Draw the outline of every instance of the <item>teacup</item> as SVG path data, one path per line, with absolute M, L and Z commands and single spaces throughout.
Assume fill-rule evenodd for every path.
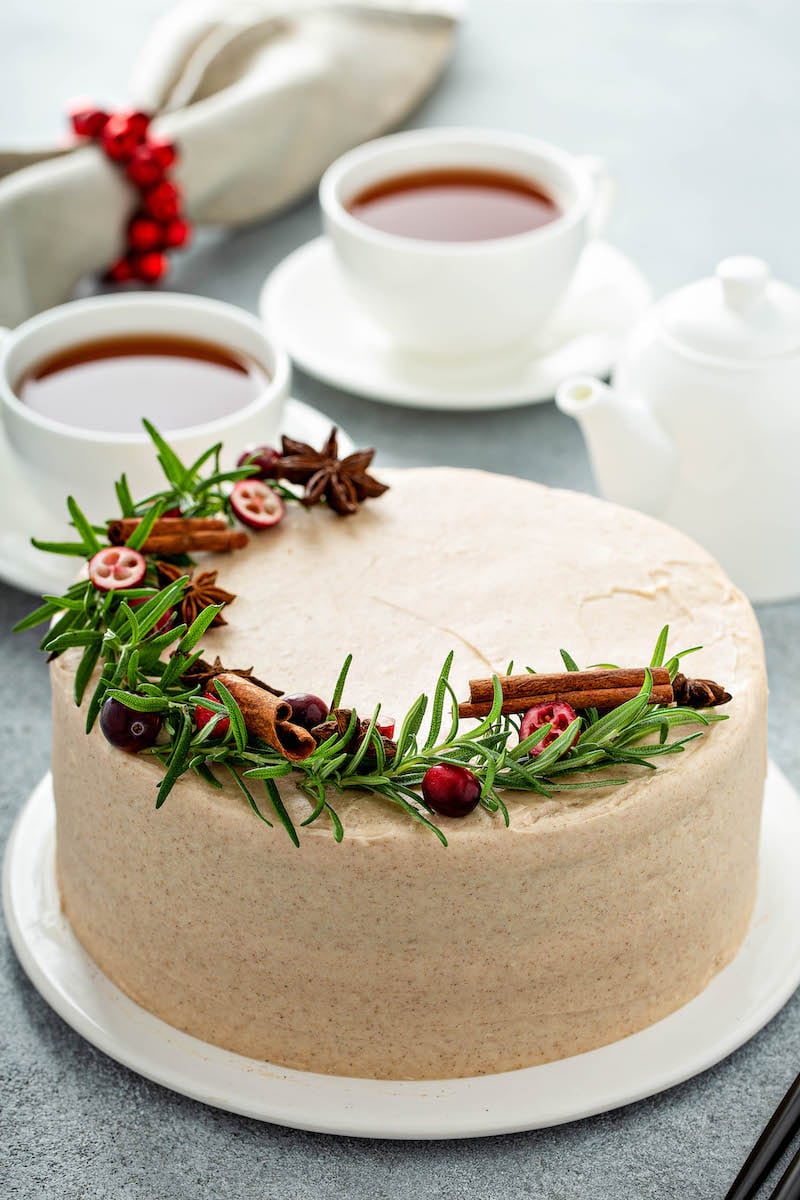
M 575 157 L 547 143 L 521 135 L 477 129 L 431 129 L 396 134 L 369 142 L 343 155 L 324 173 L 319 190 L 324 226 L 344 276 L 360 308 L 391 341 L 408 350 L 439 356 L 469 355 L 509 347 L 532 335 L 553 313 L 571 281 L 586 241 L 600 224 L 608 199 L 609 181 L 599 160 Z M 427 241 L 377 230 L 347 210 L 356 195 L 384 181 L 433 169 L 467 169 L 507 173 L 535 184 L 556 202 L 560 214 L 541 227 L 515 235 L 468 242 Z
M 47 586 L 64 577 L 64 563 L 31 550 L 27 543 L 31 535 L 48 540 L 62 540 L 69 535 L 65 527 L 65 496 L 71 493 L 90 518 L 101 520 L 116 513 L 114 482 L 125 472 L 133 495 L 145 496 L 163 486 L 163 477 L 151 442 L 145 433 L 115 433 L 84 429 L 46 416 L 22 402 L 14 390 L 18 380 L 36 364 L 68 348 L 97 339 L 149 334 L 205 340 L 257 361 L 266 369 L 263 389 L 249 403 L 219 419 L 168 431 L 168 439 L 180 457 L 190 461 L 219 440 L 223 442 L 222 465 L 232 466 L 239 451 L 248 445 L 275 441 L 291 379 L 287 354 L 271 342 L 256 318 L 231 305 L 198 297 L 169 293 L 135 294 L 81 299 L 41 313 L 11 331 L 5 331 L 0 346 L 0 407 L 3 419 L 0 431 L 0 550 L 4 576 L 29 587 L 34 579 Z M 158 428 L 158 412 L 149 417 Z

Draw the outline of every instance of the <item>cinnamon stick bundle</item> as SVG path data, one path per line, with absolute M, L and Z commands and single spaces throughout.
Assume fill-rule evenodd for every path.
M 216 676 L 233 697 L 240 709 L 248 732 L 259 738 L 281 754 L 290 761 L 300 761 L 308 757 L 316 748 L 316 742 L 311 732 L 291 722 L 292 711 L 290 703 L 276 697 L 258 685 L 239 675 L 232 673 L 224 673 Z
M 570 704 L 576 711 L 589 708 L 612 709 L 636 697 L 644 684 L 645 668 L 614 669 L 500 677 L 503 714 L 524 712 L 533 705 L 561 701 Z M 691 680 L 680 674 L 672 682 L 666 668 L 652 668 L 653 688 L 648 702 L 652 704 L 681 704 L 697 708 L 723 704 L 732 697 L 719 685 L 709 680 Z M 459 706 L 459 717 L 485 717 L 491 709 L 493 694 L 493 679 L 470 680 L 470 701 Z
M 155 522 L 142 548 L 143 552 L 167 555 L 190 553 L 194 551 L 225 552 L 244 547 L 249 541 L 248 535 L 242 530 L 230 528 L 224 518 L 211 517 L 199 518 L 164 517 Z M 119 518 L 108 523 L 107 535 L 112 545 L 121 545 L 125 543 L 141 522 L 141 518 Z

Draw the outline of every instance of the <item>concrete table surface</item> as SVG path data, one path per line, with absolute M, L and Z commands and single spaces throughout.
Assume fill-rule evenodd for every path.
M 358 1141 L 308 1134 L 238 1118 L 179 1097 L 118 1066 L 66 1027 L 26 981 L 2 930 L 0 934 L 0 1097 L 0 1193 L 3 1197 L 142 1200 L 191 1197 L 372 1200 L 407 1197 L 447 1200 L 722 1197 L 750 1145 L 799 1067 L 800 997 L 795 997 L 761 1034 L 715 1069 L 660 1096 L 594 1119 L 545 1131 L 471 1142 L 403 1143 Z M 639 261 L 658 293 L 710 271 L 719 257 L 743 251 L 764 255 L 778 275 L 800 284 L 797 231 L 800 167 L 792 148 L 800 119 L 797 61 L 800 14 L 791 1 L 735 0 L 473 0 L 452 67 L 413 123 L 494 125 L 539 134 L 573 149 L 605 155 L 619 184 L 610 237 Z M 134 49 L 166 0 L 87 0 L 76 6 L 57 0 L 3 0 L 0 16 L 0 145 L 55 134 L 66 98 L 78 94 L 124 103 L 124 78 Z M 491 414 L 439 415 L 378 406 L 296 375 L 295 393 L 346 425 L 359 444 L 378 444 L 384 464 L 442 463 L 485 467 L 577 489 L 593 489 L 578 429 L 551 404 Z M 49 764 L 48 678 L 33 635 L 10 638 L 9 626 L 30 608 L 30 597 L 0 586 L 3 740 L 0 779 L 0 836 L 5 840 L 15 813 Z M 273 265 L 320 230 L 317 206 L 309 200 L 277 220 L 225 237 L 206 233 L 173 274 L 171 286 L 255 307 L 260 284 Z M 793 720 L 800 672 L 800 602 L 760 607 L 771 678 L 771 752 L 796 785 L 800 785 L 800 747 Z

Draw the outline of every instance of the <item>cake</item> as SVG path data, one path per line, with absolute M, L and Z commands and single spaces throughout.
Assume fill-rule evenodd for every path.
M 461 698 L 470 678 L 505 671 L 509 658 L 544 671 L 560 670 L 560 646 L 582 663 L 647 664 L 658 629 L 670 623 L 672 647 L 700 645 L 696 673 L 719 679 L 734 693 L 728 717 L 652 770 L 629 770 L 626 783 L 553 795 L 506 792 L 510 824 L 479 807 L 465 819 L 439 818 L 448 846 L 388 801 L 352 790 L 335 798 L 346 835 L 338 844 L 324 819 L 300 830 L 300 845 L 257 820 L 230 779 L 218 792 L 193 774 L 182 776 L 159 811 L 153 801 L 164 768 L 150 756 L 119 753 L 94 729 L 88 737 L 72 695 L 78 652 L 70 650 L 52 662 L 58 881 L 65 913 L 84 948 L 109 978 L 146 1010 L 203 1041 L 292 1069 L 385 1079 L 435 1079 L 508 1071 L 567 1057 L 625 1037 L 661 1019 L 697 995 L 736 953 L 746 932 L 755 897 L 765 759 L 766 683 L 761 639 L 752 609 L 709 555 L 685 536 L 642 515 L 583 496 L 474 470 L 423 469 L 388 472 L 389 493 L 345 521 L 322 509 L 299 511 L 237 553 L 209 560 L 236 597 L 225 625 L 204 635 L 204 653 L 246 667 L 277 687 L 329 696 L 345 654 L 354 654 L 346 695 L 361 713 L 403 714 L 420 691 L 430 691 L 443 658 L 454 649 L 453 688 Z M 297 825 L 309 814 L 309 800 L 288 777 L 279 791 Z

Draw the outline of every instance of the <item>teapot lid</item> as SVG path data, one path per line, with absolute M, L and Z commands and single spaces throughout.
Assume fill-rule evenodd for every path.
M 770 278 L 769 266 L 760 258 L 742 255 L 726 258 L 719 263 L 714 277 L 705 279 L 678 290 L 667 297 L 660 304 L 662 326 L 682 348 L 718 358 L 745 360 L 760 360 L 789 353 L 800 347 L 800 292 L 786 284 Z

